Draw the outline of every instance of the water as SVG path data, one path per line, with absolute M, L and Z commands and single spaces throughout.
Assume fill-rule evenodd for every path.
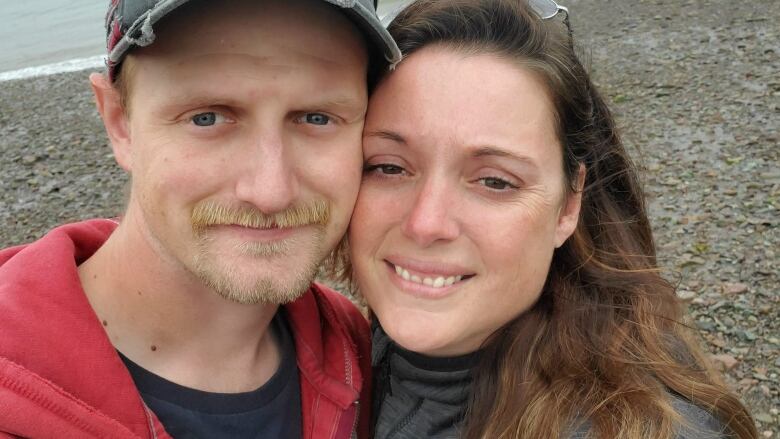
M 98 55 L 104 52 L 105 41 L 104 18 L 109 0 L 0 0 L 0 72 L 54 63 Z
M 101 56 L 105 50 L 105 41 L 104 18 L 109 0 L 0 0 L 0 81 L 98 67 L 103 63 Z M 382 15 L 396 8 L 403 0 L 380 0 L 379 13 Z

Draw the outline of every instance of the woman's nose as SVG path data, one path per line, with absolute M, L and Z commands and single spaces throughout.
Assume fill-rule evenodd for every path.
M 402 232 L 422 247 L 427 247 L 439 241 L 453 241 L 460 235 L 460 228 L 456 215 L 458 209 L 457 202 L 456 189 L 446 182 L 429 181 L 422 184 L 419 190 L 415 193 L 415 197 L 410 210 L 402 225 Z

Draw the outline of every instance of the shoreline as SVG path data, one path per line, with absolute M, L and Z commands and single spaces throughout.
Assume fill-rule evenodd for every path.
M 59 74 L 63 73 L 76 72 L 91 69 L 98 69 L 105 66 L 105 55 L 96 55 L 87 57 L 73 59 L 65 61 L 35 66 L 0 72 L 0 84 L 4 82 Z

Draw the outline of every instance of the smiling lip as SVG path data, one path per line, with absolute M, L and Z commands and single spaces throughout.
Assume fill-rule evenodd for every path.
M 474 273 L 460 267 L 449 264 L 422 262 L 403 258 L 393 258 L 385 260 L 392 282 L 401 289 L 413 295 L 428 298 L 440 298 L 448 295 L 469 279 L 474 277 Z

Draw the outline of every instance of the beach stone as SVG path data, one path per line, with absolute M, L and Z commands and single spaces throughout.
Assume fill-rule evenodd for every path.
M 722 283 L 722 289 L 724 294 L 733 295 L 740 294 L 744 293 L 748 291 L 748 286 L 743 283 Z
M 696 297 L 696 293 L 688 290 L 678 290 L 677 292 L 677 296 L 683 301 L 687 302 L 691 301 Z
M 715 364 L 715 365 L 723 370 L 728 371 L 733 369 L 739 362 L 736 358 L 730 355 L 726 354 L 721 354 L 717 355 L 711 355 L 710 358 Z
M 711 331 L 715 329 L 715 323 L 711 321 L 707 320 L 699 320 L 695 322 L 697 326 L 700 330 L 707 331 Z

